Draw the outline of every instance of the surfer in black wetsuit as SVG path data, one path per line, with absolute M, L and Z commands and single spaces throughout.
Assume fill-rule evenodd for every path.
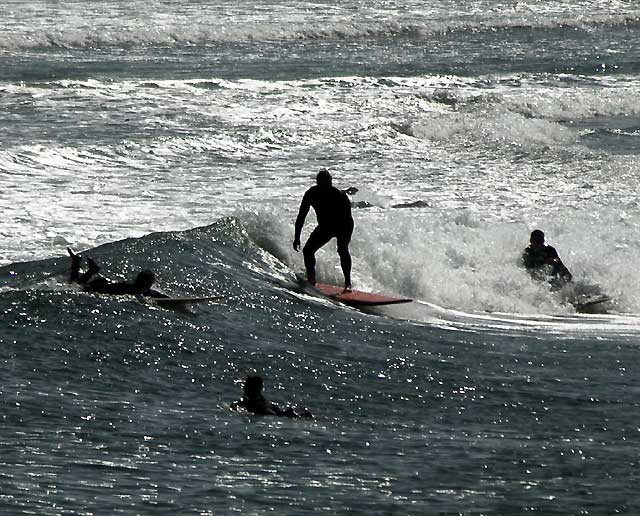
M 322 169 L 317 175 L 316 180 L 317 184 L 311 188 L 304 194 L 295 223 L 295 232 L 293 247 L 296 252 L 300 250 L 300 236 L 305 220 L 310 208 L 314 208 L 318 224 L 309 237 L 303 249 L 304 259 L 308 282 L 312 284 L 316 283 L 315 267 L 316 263 L 315 253 L 333 238 L 337 238 L 337 248 L 345 281 L 344 288 L 345 292 L 351 291 L 351 269 L 352 263 L 349 251 L 349 246 L 354 226 L 351 210 L 351 203 L 347 195 L 355 193 L 358 189 L 352 188 L 342 191 L 332 186 L 332 178 L 328 170 Z
M 522 257 L 524 266 L 534 280 L 541 281 L 548 281 L 554 290 L 558 290 L 568 283 L 572 281 L 572 275 L 560 259 L 558 254 L 554 247 L 545 244 L 545 234 L 540 230 L 537 229 L 531 232 L 530 240 L 530 244 L 524 251 Z
M 294 418 L 304 417 L 307 418 L 313 418 L 312 414 L 305 408 L 303 412 L 299 413 L 295 411 L 292 407 L 287 407 L 287 409 L 283 409 L 276 404 L 265 399 L 262 394 L 263 384 L 263 379 L 259 376 L 250 376 L 246 378 L 243 388 L 243 395 L 242 399 L 233 403 L 230 407 L 236 411 L 241 408 L 252 414 L 259 415 L 263 415 L 284 416 Z
M 84 291 L 106 294 L 119 295 L 128 294 L 159 298 L 165 298 L 169 296 L 151 288 L 155 281 L 155 276 L 153 272 L 146 270 L 140 272 L 133 282 L 113 282 L 103 277 L 95 277 L 100 268 L 95 261 L 87 256 L 87 262 L 88 266 L 87 271 L 80 275 L 81 255 L 76 254 L 69 248 L 67 248 L 71 261 L 70 283 L 79 283 Z

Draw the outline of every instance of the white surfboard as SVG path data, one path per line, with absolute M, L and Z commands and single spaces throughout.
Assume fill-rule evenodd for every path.
M 603 294 L 597 294 L 595 295 L 584 295 L 578 296 L 569 302 L 575 307 L 577 312 L 584 313 L 600 312 L 606 309 L 606 303 L 612 301 L 612 298 Z

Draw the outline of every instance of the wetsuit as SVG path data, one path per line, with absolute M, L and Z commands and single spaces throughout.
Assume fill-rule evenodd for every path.
M 346 285 L 351 286 L 351 259 L 349 251 L 349 245 L 353 231 L 354 224 L 351 212 L 351 203 L 346 193 L 332 186 L 315 185 L 304 194 L 295 224 L 295 240 L 299 241 L 303 225 L 310 208 L 313 207 L 316 214 L 318 225 L 312 232 L 303 249 L 304 260 L 308 279 L 311 283 L 315 283 L 315 253 L 333 238 L 337 238 L 337 248 Z
M 277 405 L 271 402 L 269 402 L 261 395 L 255 398 L 248 398 L 244 397 L 239 401 L 235 402 L 232 406 L 233 409 L 243 408 L 248 412 L 258 415 L 271 415 L 280 416 L 284 415 L 284 411 Z
M 117 295 L 140 295 L 149 297 L 164 298 L 168 297 L 168 296 L 153 289 L 147 289 L 142 291 L 135 284 L 127 282 L 113 282 L 103 277 L 98 277 L 82 285 L 84 291 L 106 294 Z
M 284 417 L 297 418 L 301 417 L 308 418 L 313 418 L 312 414 L 306 409 L 301 413 L 297 413 L 291 406 L 284 410 L 276 404 L 266 400 L 261 394 L 258 397 L 252 398 L 243 397 L 240 401 L 234 402 L 231 407 L 234 410 L 241 408 L 252 414 L 264 416 L 269 415 Z
M 547 245 L 535 248 L 530 245 L 524 251 L 522 256 L 523 264 L 531 276 L 535 279 L 541 281 L 548 281 L 555 289 L 560 288 L 572 280 L 572 275 L 565 265 L 561 261 L 557 252 L 554 247 Z
M 81 285 L 84 291 L 106 294 L 117 295 L 139 295 L 158 298 L 165 298 L 169 296 L 151 288 L 143 289 L 134 283 L 126 282 L 113 282 L 103 277 L 93 277 L 98 273 L 100 268 L 91 260 L 89 260 L 89 269 L 80 276 L 80 255 L 71 255 L 71 269 L 69 281 L 72 283 L 77 283 Z

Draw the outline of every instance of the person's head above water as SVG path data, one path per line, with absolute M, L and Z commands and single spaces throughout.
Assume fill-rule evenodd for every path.
M 245 381 L 243 389 L 244 395 L 247 399 L 255 399 L 261 396 L 263 387 L 263 379 L 259 376 L 248 376 Z
M 538 229 L 532 231 L 530 237 L 530 242 L 532 246 L 536 247 L 540 247 L 544 246 L 545 242 L 545 237 L 544 232 Z
M 323 187 L 332 186 L 332 177 L 328 170 L 326 168 L 322 168 L 318 173 L 316 177 L 316 181 L 319 186 L 325 186 Z
M 142 291 L 145 291 L 151 288 L 155 281 L 155 275 L 152 271 L 144 270 L 139 273 L 134 281 L 134 285 Z

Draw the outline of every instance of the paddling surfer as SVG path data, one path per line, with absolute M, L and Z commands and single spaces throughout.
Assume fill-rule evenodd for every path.
M 291 407 L 283 409 L 276 404 L 265 399 L 262 393 L 263 385 L 263 379 L 259 376 L 248 376 L 245 381 L 243 388 L 243 396 L 241 400 L 235 402 L 231 405 L 231 409 L 236 411 L 241 408 L 252 414 L 259 415 L 271 415 L 275 416 L 297 418 L 303 417 L 308 418 L 313 418 L 312 414 L 305 408 L 303 412 L 297 412 Z
M 336 188 L 332 185 L 332 177 L 327 169 L 321 169 L 316 177 L 316 185 L 312 187 L 304 194 L 295 223 L 295 232 L 293 247 L 297 253 L 301 247 L 300 235 L 310 208 L 313 207 L 317 217 L 317 227 L 313 230 L 303 248 L 303 253 L 307 279 L 313 286 L 316 282 L 315 266 L 316 264 L 315 253 L 333 238 L 337 238 L 337 249 L 344 278 L 344 292 L 351 291 L 351 270 L 352 262 L 349 250 L 349 246 L 354 227 L 354 223 L 351 213 L 351 203 L 347 195 L 358 191 L 354 188 L 350 188 L 343 191 Z
M 543 231 L 536 229 L 530 234 L 530 244 L 523 252 L 522 259 L 524 266 L 534 280 L 541 281 L 545 281 L 549 282 L 553 290 L 557 290 L 563 287 L 568 283 L 572 281 L 572 275 L 563 263 L 554 247 L 545 244 L 545 236 Z
M 167 298 L 168 296 L 158 291 L 151 288 L 155 282 L 155 275 L 152 271 L 146 270 L 140 272 L 133 282 L 113 282 L 101 276 L 96 276 L 100 269 L 96 262 L 87 256 L 87 269 L 81 276 L 80 272 L 81 260 L 81 255 L 75 253 L 69 248 L 67 248 L 71 262 L 71 270 L 69 280 L 70 283 L 78 283 L 84 291 L 106 294 L 119 295 L 123 295 L 127 294 L 158 298 Z

